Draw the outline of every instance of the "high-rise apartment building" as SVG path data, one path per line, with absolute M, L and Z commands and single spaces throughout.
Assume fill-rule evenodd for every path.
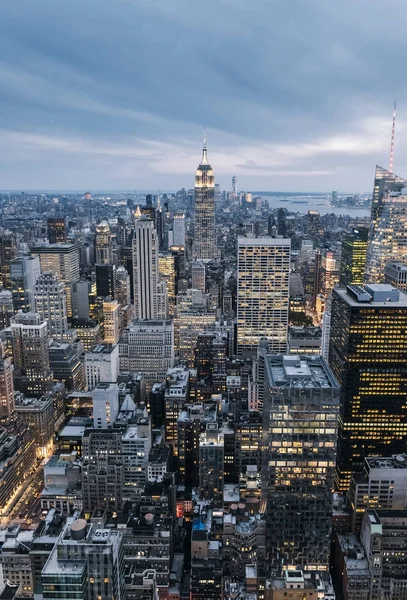
M 309 210 L 307 217 L 307 230 L 308 236 L 311 240 L 317 244 L 321 241 L 323 230 L 320 213 L 316 210 Z
M 196 172 L 195 181 L 195 207 L 194 236 L 192 253 L 194 259 L 212 260 L 217 257 L 217 252 L 215 222 L 215 187 L 213 170 L 208 162 L 207 154 L 206 137 L 204 143 L 202 160 Z
M 58 244 L 67 242 L 67 235 L 65 217 L 51 217 L 47 219 L 47 234 L 48 240 L 50 244 Z
M 10 284 L 13 300 L 14 311 L 22 310 L 24 312 L 32 312 L 35 310 L 34 297 L 34 285 L 41 273 L 40 261 L 38 257 L 28 256 L 23 256 L 11 260 L 9 264 L 10 272 Z
M 329 368 L 321 357 L 310 357 L 267 355 L 265 359 L 263 422 L 263 499 L 266 505 L 268 544 L 273 564 L 277 567 L 292 565 L 312 569 L 328 570 L 332 511 L 332 492 L 334 480 L 336 458 L 337 420 L 339 408 L 339 387 Z
M 158 287 L 159 281 L 159 249 L 157 233 L 153 222 L 145 217 L 136 218 L 133 242 L 133 275 L 134 297 L 134 314 L 135 318 L 144 319 L 154 319 L 161 318 L 159 311 Z
M 258 238 L 248 237 L 238 237 L 237 320 L 238 354 L 255 353 L 261 338 L 265 337 L 268 341 L 271 353 L 286 353 L 287 347 L 289 300 L 289 282 L 291 239 L 263 237 Z
M 39 396 L 47 392 L 51 387 L 53 378 L 49 358 L 49 335 L 47 322 L 41 318 L 38 314 L 32 313 L 20 313 L 19 311 L 11 321 L 11 326 L 14 366 L 14 382 L 17 389 L 27 395 Z
M 108 223 L 104 220 L 96 227 L 96 231 L 95 250 L 96 258 L 95 263 L 101 265 L 113 264 L 112 235 Z
M 387 263 L 390 261 L 407 262 L 407 195 L 403 190 L 406 185 L 406 181 L 381 167 L 376 166 L 371 218 L 368 240 L 365 282 L 382 283 L 384 279 L 384 271 Z
M 405 388 L 407 376 L 407 295 L 386 284 L 373 284 L 364 286 L 349 286 L 345 289 L 337 288 L 333 291 L 332 300 L 329 363 L 341 387 L 337 468 L 337 487 L 347 490 L 353 472 L 362 470 L 365 457 L 401 453 L 405 450 L 407 439 L 407 408 L 405 400 Z
M 42 320 L 47 321 L 50 335 L 58 339 L 62 337 L 67 331 L 68 327 L 67 311 L 66 300 L 65 285 L 60 281 L 51 273 L 42 273 L 38 278 L 34 286 L 34 292 L 35 312 L 39 314 Z
M 340 283 L 343 285 L 362 285 L 364 282 L 364 276 L 366 268 L 366 260 L 368 233 L 368 229 L 361 227 L 356 229 L 354 228 L 350 233 L 346 233 L 342 239 L 340 277 Z

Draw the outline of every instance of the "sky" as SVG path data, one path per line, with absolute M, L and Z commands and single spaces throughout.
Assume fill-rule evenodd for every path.
M 195 169 L 200 160 L 204 125 L 207 129 L 208 155 L 221 188 L 230 190 L 232 174 L 237 174 L 239 190 L 364 192 L 372 189 L 375 164 L 388 167 L 393 103 L 398 102 L 394 172 L 407 177 L 407 79 L 404 74 L 407 56 L 407 1 L 400 0 L 0 0 L 0 189 L 97 190 L 171 190 L 193 187 Z

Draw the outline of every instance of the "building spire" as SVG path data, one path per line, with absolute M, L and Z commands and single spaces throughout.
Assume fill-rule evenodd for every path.
M 206 131 L 206 127 L 204 127 L 204 137 L 203 150 L 203 154 L 201 164 L 208 164 L 207 151 L 207 144 Z
M 395 100 L 394 105 L 393 119 L 392 126 L 391 144 L 390 153 L 390 164 L 389 169 L 390 173 L 393 173 L 394 152 L 395 131 L 396 119 L 396 102 Z

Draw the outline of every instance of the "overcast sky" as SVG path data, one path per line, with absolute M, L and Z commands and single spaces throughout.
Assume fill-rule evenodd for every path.
M 393 101 L 398 100 L 395 162 L 394 171 L 407 176 L 407 35 L 407 0 L 0 0 L 0 189 L 173 189 L 193 187 L 194 172 L 201 157 L 203 126 L 207 127 L 209 158 L 220 186 L 229 189 L 232 174 L 238 175 L 238 189 L 296 191 L 366 191 L 372 188 L 375 163 L 388 167 Z

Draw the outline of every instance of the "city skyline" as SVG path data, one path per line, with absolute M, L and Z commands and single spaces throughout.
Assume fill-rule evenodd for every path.
M 242 2 L 208 2 L 208 16 L 196 22 L 192 8 L 183 0 L 178 0 L 169 7 L 159 2 L 120 2 L 116 5 L 92 0 L 86 6 L 75 0 L 65 7 L 43 0 L 34 5 L 24 1 L 25 20 L 14 3 L 5 1 L 0 8 L 4 60 L 0 66 L 2 85 L 1 105 L 3 117 L 0 142 L 4 149 L 0 174 L 5 189 L 174 189 L 187 186 L 196 165 L 196 149 L 203 125 L 208 126 L 208 140 L 218 183 L 224 188 L 237 173 L 240 189 L 265 189 L 287 191 L 368 190 L 374 163 L 388 165 L 393 99 L 399 100 L 394 169 L 400 173 L 407 153 L 405 137 L 407 122 L 403 115 L 404 82 L 397 76 L 405 45 L 401 30 L 407 10 L 400 2 L 394 2 L 394 10 L 385 9 L 380 2 L 369 2 L 369 31 L 364 30 L 365 14 L 362 5 L 348 2 L 338 7 L 315 1 L 306 6 L 298 3 L 294 12 L 285 3 L 260 0 L 248 9 Z M 382 38 L 383 27 L 391 28 L 393 35 Z M 381 86 L 382 74 L 394 85 Z M 331 31 L 339 31 L 332 44 Z M 380 51 L 375 41 L 381 38 Z

